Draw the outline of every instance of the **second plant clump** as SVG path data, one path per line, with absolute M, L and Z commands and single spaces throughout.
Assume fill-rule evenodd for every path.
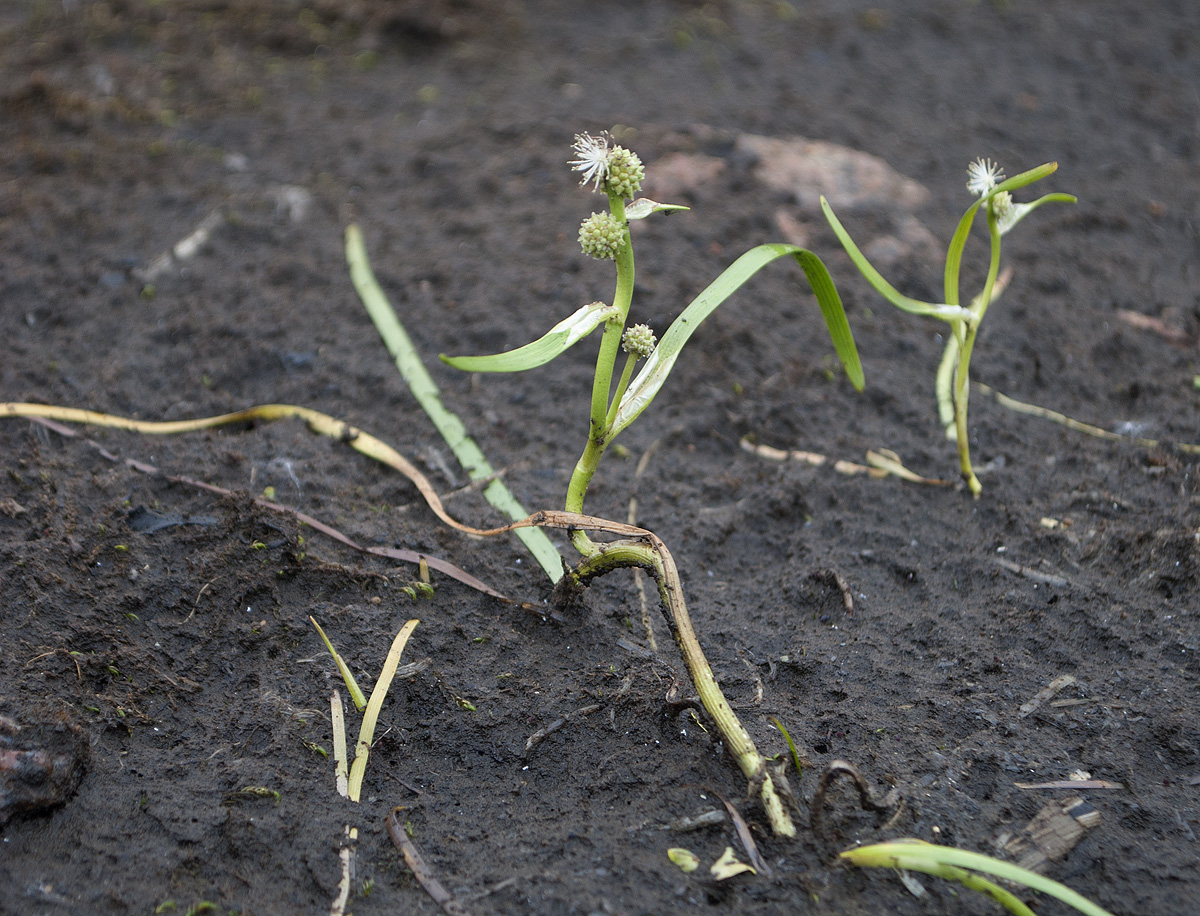
M 860 272 L 884 298 L 901 310 L 914 314 L 932 316 L 947 322 L 951 328 L 935 381 L 939 413 L 947 437 L 957 445 L 961 473 L 972 494 L 977 497 L 983 491 L 971 461 L 966 415 L 969 397 L 969 365 L 979 329 L 990 304 L 999 296 L 1007 282 L 1000 275 L 1001 238 L 1031 212 L 1046 202 L 1075 203 L 1076 197 L 1061 193 L 1049 193 L 1029 203 L 1015 203 L 1010 192 L 1042 180 L 1057 170 L 1057 162 L 1047 163 L 1005 180 L 1003 172 L 992 160 L 978 159 L 969 166 L 967 189 L 978 198 L 961 217 L 948 249 L 944 271 L 944 303 L 931 303 L 912 299 L 901 294 L 871 265 L 836 216 L 823 196 L 821 200 L 823 211 L 838 238 Z M 960 304 L 960 276 L 964 249 L 979 209 L 985 210 L 991 256 L 983 288 L 966 307 Z

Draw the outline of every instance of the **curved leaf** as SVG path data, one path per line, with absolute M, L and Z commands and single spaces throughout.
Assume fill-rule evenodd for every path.
M 801 266 L 816 296 L 835 348 L 851 382 L 860 390 L 864 383 L 862 368 L 841 301 L 829 272 L 815 254 L 797 246 L 784 244 L 763 244 L 752 249 L 740 257 L 693 300 L 675 320 L 627 390 L 615 415 L 610 434 L 614 436 L 631 423 L 651 402 L 663 385 L 684 345 L 703 320 L 761 268 L 785 255 L 792 255 Z
M 896 307 L 908 313 L 934 317 L 947 321 L 967 320 L 970 316 L 968 311 L 956 304 L 935 304 L 913 299 L 902 294 L 897 290 L 871 265 L 835 215 L 827 200 L 822 195 L 821 202 L 823 212 L 839 240 L 855 265 L 876 291 Z
M 984 199 L 1006 191 L 1011 191 L 1024 187 L 1051 175 L 1058 169 L 1058 163 L 1054 161 L 1040 165 L 1034 168 L 1018 174 L 999 183 L 989 192 Z
M 577 312 L 557 324 L 540 339 L 516 349 L 502 353 L 484 356 L 440 357 L 445 363 L 461 370 L 475 372 L 514 372 L 528 370 L 542 365 L 552 360 L 589 334 L 599 325 L 610 318 L 619 317 L 619 311 L 615 306 L 600 302 L 594 302 L 580 308 Z
M 978 199 L 969 207 L 960 220 L 948 248 L 944 273 L 944 293 L 947 303 L 959 305 L 959 280 L 963 251 L 977 212 L 986 198 Z
M 1077 203 L 1077 198 L 1073 195 L 1062 193 L 1050 193 L 1029 203 L 1013 204 L 1011 209 L 1001 222 L 999 232 L 1003 235 L 1010 231 L 1016 224 L 1031 212 L 1043 204 L 1049 202 Z
M 899 868 L 906 870 L 928 871 L 931 866 L 951 866 L 976 870 L 1050 895 L 1090 916 L 1113 916 L 1110 912 L 1062 884 L 1013 864 L 978 853 L 951 847 L 937 846 L 917 840 L 897 840 L 843 851 L 838 856 L 858 866 Z

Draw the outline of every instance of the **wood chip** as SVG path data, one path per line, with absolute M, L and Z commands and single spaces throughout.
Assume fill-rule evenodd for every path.
M 433 874 L 425 862 L 419 851 L 406 834 L 405 828 L 400 822 L 400 813 L 405 809 L 398 807 L 393 809 L 386 819 L 387 832 L 393 843 L 401 853 L 406 864 L 422 887 L 447 916 L 470 916 L 466 907 L 449 892 Z
M 1065 578 L 1055 574 L 1042 572 L 1013 562 L 1002 558 L 997 558 L 996 563 L 1003 568 L 1040 584 L 1051 585 L 1057 587 L 1067 587 L 1071 583 Z
M 1015 788 L 1026 789 L 1124 789 L 1124 784 L 1105 780 L 1082 780 L 1069 779 L 1037 783 L 1014 783 Z
M 1044 872 L 1049 862 L 1061 858 L 1071 851 L 1086 831 L 1100 825 L 1100 814 L 1092 805 L 1081 797 L 1076 796 L 1063 801 L 1048 803 L 1038 812 L 1026 827 L 1014 834 L 1008 833 L 1001 835 L 998 842 L 1004 853 L 1020 867 L 1037 872 Z
M 1028 701 L 1019 708 L 1019 718 L 1026 718 L 1064 689 L 1076 683 L 1076 678 L 1070 674 L 1057 677 Z

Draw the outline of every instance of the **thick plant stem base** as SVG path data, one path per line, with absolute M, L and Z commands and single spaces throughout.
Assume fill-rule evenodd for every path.
M 773 831 L 776 835 L 795 837 L 796 829 L 761 755 L 722 692 L 696 636 L 686 605 L 678 572 L 670 553 L 658 537 L 643 529 L 639 537 L 597 545 L 595 552 L 581 561 L 569 578 L 583 587 L 592 579 L 618 568 L 637 567 L 647 570 L 655 579 L 668 624 L 684 659 L 703 706 L 712 718 L 721 736 L 753 789 L 757 789 Z

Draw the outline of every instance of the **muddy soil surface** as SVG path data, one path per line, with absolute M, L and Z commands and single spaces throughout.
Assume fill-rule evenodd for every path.
M 1009 409 L 978 388 L 972 401 L 971 436 L 985 491 L 977 501 L 961 488 L 839 474 L 834 459 L 861 463 L 868 449 L 892 448 L 913 472 L 956 480 L 954 447 L 943 439 L 932 397 L 944 326 L 891 310 L 856 274 L 811 204 L 822 191 L 907 294 L 939 298 L 942 251 L 968 198 L 964 168 L 975 156 L 997 159 L 1011 173 L 1056 159 L 1061 169 L 1045 186 L 1079 195 L 1079 204 L 1044 208 L 1005 238 L 1014 278 L 990 312 L 972 364 L 977 380 L 1018 400 L 1162 442 L 1197 442 L 1200 12 L 1190 0 L 853 3 L 412 1 L 0 3 L 0 399 L 86 408 L 145 420 L 197 419 L 262 403 L 294 403 L 336 416 L 373 433 L 411 457 L 448 497 L 451 511 L 473 525 L 496 523 L 402 383 L 348 281 L 342 249 L 345 226 L 361 224 L 378 275 L 441 388 L 528 508 L 559 507 L 583 442 L 594 339 L 540 370 L 516 376 L 472 377 L 436 363 L 437 352 L 490 352 L 528 342 L 579 306 L 611 295 L 611 269 L 577 250 L 578 221 L 601 206 L 567 167 L 573 133 L 611 129 L 659 175 L 656 193 L 692 210 L 646 221 L 638 232 L 635 317 L 661 330 L 727 263 L 753 244 L 801 236 L 828 261 L 845 299 L 868 379 L 858 395 L 833 361 L 814 302 L 794 265 L 769 267 L 699 329 L 662 393 L 594 483 L 588 508 L 623 520 L 638 497 L 638 520 L 663 536 L 678 561 L 695 625 L 719 679 L 764 754 L 787 756 L 773 718 L 788 728 L 809 765 L 793 781 L 804 805 L 832 759 L 857 764 L 878 792 L 896 788 L 905 809 L 891 825 L 838 785 L 825 806 L 833 847 L 907 835 L 993 854 L 1047 805 L 1082 797 L 1095 814 L 1047 872 L 1115 913 L 1183 916 L 1200 911 L 1200 518 L 1195 454 L 1102 439 Z M 995 904 L 928 878 L 919 901 L 889 873 L 848 872 L 802 823 L 793 841 L 776 839 L 705 719 L 668 704 L 687 674 L 656 609 L 650 647 L 636 579 L 614 573 L 556 620 L 505 604 L 435 572 L 433 598 L 409 597 L 418 571 L 361 554 L 251 502 L 274 487 L 275 496 L 363 544 L 427 552 L 549 612 L 549 581 L 515 538 L 471 540 L 444 527 L 401 477 L 295 421 L 154 437 L 81 426 L 73 439 L 22 418 L 0 422 L 0 731 L 8 791 L 0 856 L 0 911 L 5 913 L 327 913 L 339 881 L 344 824 L 359 828 L 350 912 L 436 913 L 384 830 L 394 805 L 432 872 L 473 913 L 996 913 Z M 404 656 L 423 665 L 394 683 L 378 727 L 360 804 L 334 790 L 330 691 L 341 683 L 308 618 L 314 617 L 372 685 L 394 634 L 408 618 L 421 618 Z M 823 187 L 796 194 L 767 184 L 751 138 L 798 138 L 864 151 L 920 185 L 917 195 L 855 207 Z M 731 800 L 748 820 L 773 876 L 716 881 L 707 867 L 731 845 L 746 858 L 728 821 L 682 834 L 663 828 Z M 232 491 L 231 497 L 139 472 L 125 458 Z M 825 466 L 758 455 L 741 443 L 828 455 Z M 978 288 L 986 251 L 981 237 L 968 248 L 968 288 Z M 685 875 L 666 856 L 685 846 L 701 857 Z

